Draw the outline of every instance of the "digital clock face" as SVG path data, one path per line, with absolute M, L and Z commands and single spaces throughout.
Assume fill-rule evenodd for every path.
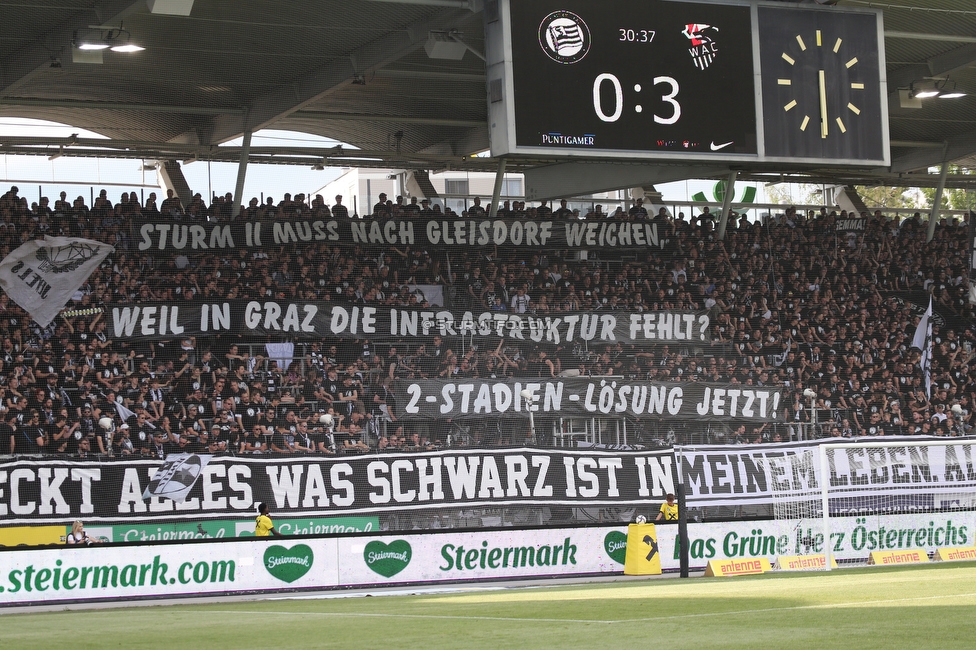
M 750 10 L 749 6 L 624 0 L 524 0 L 511 2 L 512 61 L 514 85 L 516 148 L 564 149 L 568 153 L 612 151 L 696 154 L 701 157 L 757 156 L 756 115 Z

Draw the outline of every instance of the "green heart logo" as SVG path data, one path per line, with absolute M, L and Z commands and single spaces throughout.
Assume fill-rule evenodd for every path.
M 389 544 L 379 541 L 371 541 L 364 548 L 364 559 L 368 567 L 375 572 L 385 577 L 390 578 L 403 570 L 410 562 L 412 555 L 411 547 L 406 540 L 395 540 Z
M 621 564 L 625 564 L 627 540 L 627 535 L 619 531 L 613 530 L 606 535 L 604 541 L 604 546 L 607 553 L 613 560 Z
M 264 564 L 269 573 L 276 578 L 290 584 L 302 577 L 311 569 L 313 562 L 313 553 L 311 548 L 304 544 L 299 544 L 289 549 L 279 545 L 274 545 L 267 548 L 264 554 Z

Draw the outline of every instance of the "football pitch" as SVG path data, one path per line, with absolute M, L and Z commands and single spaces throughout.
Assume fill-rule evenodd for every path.
M 918 567 L 845 569 L 828 573 L 781 573 L 742 578 L 659 579 L 553 587 L 485 588 L 445 594 L 336 598 L 305 598 L 102 609 L 0 615 L 0 640 L 5 648 L 307 648 L 465 648 L 600 647 L 732 648 L 736 647 L 811 648 L 972 647 L 976 596 L 976 562 Z

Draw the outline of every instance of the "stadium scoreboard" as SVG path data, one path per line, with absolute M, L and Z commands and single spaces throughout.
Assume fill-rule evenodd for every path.
M 494 157 L 511 154 L 646 159 L 820 163 L 859 165 L 890 165 L 882 18 L 881 11 L 787 6 L 782 4 L 686 2 L 671 0 L 499 0 L 486 9 L 486 39 L 491 150 Z

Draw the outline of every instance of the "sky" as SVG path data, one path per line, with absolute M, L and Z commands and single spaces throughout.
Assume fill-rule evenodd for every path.
M 26 196 L 31 203 L 38 200 L 39 192 L 54 201 L 62 190 L 71 198 L 82 195 L 89 205 L 93 187 L 96 195 L 103 187 L 112 201 L 117 201 L 122 192 L 137 191 L 147 195 L 154 190 L 160 195 L 158 179 L 155 170 L 143 170 L 143 161 L 62 157 L 51 161 L 45 156 L 4 155 L 0 155 L 0 182 L 4 191 L 17 184 L 21 196 Z M 309 167 L 289 165 L 263 165 L 253 164 L 248 167 L 244 192 L 245 198 L 271 196 L 278 200 L 286 193 L 313 192 L 341 175 L 339 168 L 327 168 L 323 171 L 314 171 Z M 181 166 L 187 182 L 194 191 L 209 197 L 211 190 L 221 195 L 234 192 L 238 164 L 198 161 Z M 0 117 L 0 136 L 30 136 L 67 137 L 73 134 L 87 138 L 104 138 L 99 134 L 51 122 L 29 119 Z M 336 146 L 337 141 L 308 134 L 283 131 L 263 130 L 252 135 L 252 146 Z M 240 146 L 241 139 L 229 142 L 226 146 Z

